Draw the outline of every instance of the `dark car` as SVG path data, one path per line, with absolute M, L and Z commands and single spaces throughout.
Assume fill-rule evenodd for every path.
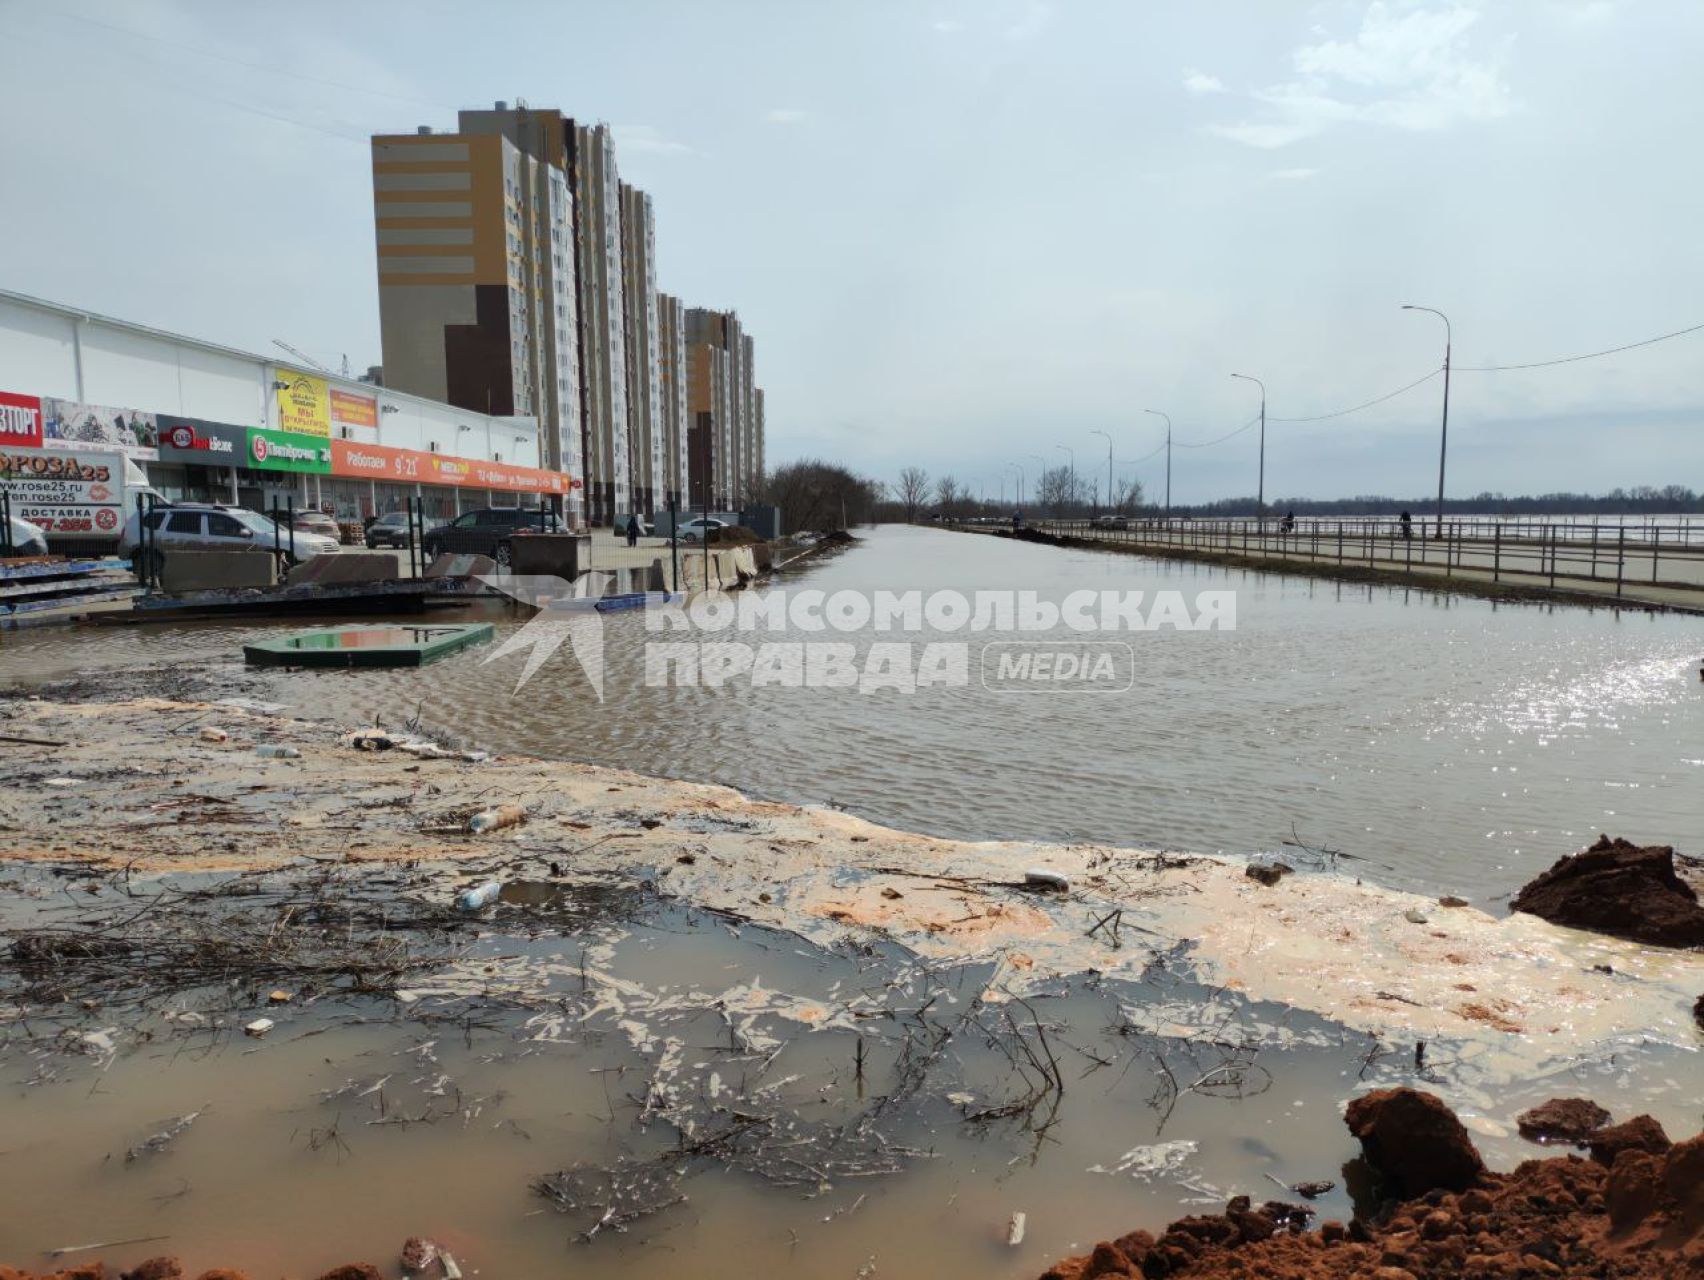
M 445 553 L 486 555 L 500 566 L 507 567 L 511 561 L 511 539 L 531 533 L 564 531 L 564 526 L 553 511 L 535 508 L 487 508 L 464 513 L 445 524 L 428 531 L 423 538 L 423 546 L 429 558 Z
M 382 547 L 407 548 L 410 542 L 410 514 L 401 510 L 380 515 L 367 526 L 364 537 L 366 546 L 370 549 Z

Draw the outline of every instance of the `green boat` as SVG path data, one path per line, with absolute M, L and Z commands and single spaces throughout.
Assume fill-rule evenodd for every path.
M 419 667 L 473 645 L 489 642 L 495 633 L 492 623 L 445 625 L 356 625 L 311 629 L 277 639 L 243 646 L 244 658 L 249 664 L 328 668 Z

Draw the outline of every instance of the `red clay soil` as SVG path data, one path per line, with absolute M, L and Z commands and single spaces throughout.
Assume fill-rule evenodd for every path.
M 1589 930 L 1644 943 L 1677 947 L 1704 947 L 1704 911 L 1693 889 L 1676 872 L 1673 848 L 1666 846 L 1641 847 L 1604 835 L 1586 851 L 1563 858 L 1524 886 L 1510 904 L 1513 910 L 1534 914 L 1555 924 Z
M 39 1273 L 19 1270 L 0 1264 L 0 1280 L 191 1280 L 177 1259 L 166 1256 L 148 1260 L 129 1270 L 114 1271 L 97 1261 L 61 1270 Z M 384 1280 L 384 1274 L 369 1264 L 352 1264 L 339 1267 L 321 1276 L 317 1280 Z M 220 1268 L 200 1272 L 193 1280 L 250 1280 L 246 1272 Z
M 1066 1259 L 1044 1274 L 1043 1280 L 1094 1280 L 1099 1277 L 1194 1278 L 1224 1280 L 1499 1280 L 1587 1276 L 1618 1280 L 1665 1280 L 1704 1276 L 1704 1135 L 1671 1146 L 1655 1121 L 1646 1116 L 1592 1135 L 1594 1157 L 1566 1156 L 1525 1162 L 1508 1174 L 1484 1172 L 1475 1151 L 1470 1164 L 1455 1145 L 1454 1116 L 1435 1098 L 1409 1090 L 1387 1090 L 1358 1099 L 1364 1153 L 1389 1188 L 1401 1181 L 1457 1183 L 1470 1171 L 1469 1185 L 1455 1190 L 1440 1184 L 1414 1197 L 1390 1201 L 1373 1219 L 1323 1223 L 1318 1231 L 1305 1229 L 1306 1210 L 1273 1201 L 1256 1209 L 1245 1196 L 1232 1201 L 1224 1214 L 1180 1219 L 1156 1237 L 1142 1230 L 1098 1245 L 1091 1254 Z M 1417 1126 L 1418 1159 L 1406 1146 L 1392 1146 L 1408 1126 Z

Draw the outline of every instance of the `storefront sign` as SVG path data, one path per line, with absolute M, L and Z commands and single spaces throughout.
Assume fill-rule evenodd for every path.
M 259 428 L 249 428 L 246 466 L 253 469 L 327 474 L 331 473 L 331 455 L 328 441 L 305 435 Z
M 0 445 L 31 447 L 41 447 L 43 440 L 43 426 L 41 402 L 38 397 L 0 392 Z
M 333 388 L 329 392 L 330 417 L 333 423 L 340 426 L 376 428 L 378 423 L 378 411 L 376 398 Z
M 195 419 L 157 414 L 159 453 L 161 461 L 223 467 L 246 465 L 247 428 Z
M 12 515 L 37 525 L 56 538 L 110 539 L 116 537 L 123 521 L 122 455 L 63 450 L 21 451 L 0 448 L 0 479 L 10 497 Z
M 117 449 L 136 461 L 154 461 L 159 457 L 155 414 L 132 409 L 90 405 L 54 398 L 42 398 L 43 447 L 65 449 Z
M 581 484 L 564 473 L 447 456 L 434 453 L 335 439 L 331 441 L 331 470 L 334 475 L 398 482 L 474 487 L 516 492 L 565 495 Z
M 275 380 L 278 430 L 325 438 L 330 435 L 330 393 L 326 379 L 278 367 Z

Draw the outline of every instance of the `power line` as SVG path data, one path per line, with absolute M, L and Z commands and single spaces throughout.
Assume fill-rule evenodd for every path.
M 1704 323 L 1639 341 L 1604 350 L 1555 359 L 1527 363 L 1495 366 L 1451 366 L 1457 372 L 1486 372 L 1519 370 L 1546 367 L 1581 361 L 1631 350 L 1704 330 Z
M 1385 402 L 1409 391 L 1440 375 L 1444 371 L 1441 366 L 1422 377 L 1391 392 L 1349 408 L 1318 415 L 1291 418 L 1279 417 L 1271 417 L 1268 421 L 1284 423 L 1302 423 L 1322 421 L 1349 415 Z
M 1222 436 L 1209 440 L 1192 443 L 1177 441 L 1173 441 L 1174 447 L 1188 449 L 1196 449 L 1218 444 L 1230 439 L 1250 429 L 1260 421 L 1260 415 L 1258 413 L 1246 423 Z

